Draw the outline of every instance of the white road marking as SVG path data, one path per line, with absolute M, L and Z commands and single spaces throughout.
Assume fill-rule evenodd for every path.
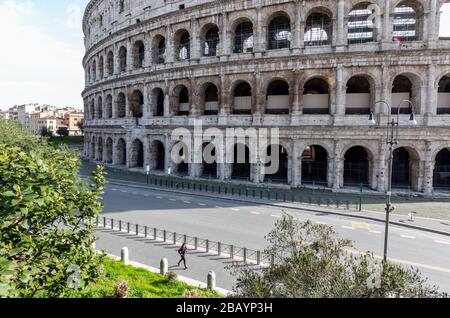
M 259 215 L 262 213 L 253 211 L 249 213 L 251 213 L 251 214 L 255 215 Z
M 416 237 L 408 235 L 399 235 L 403 238 L 415 240 L 416 238 Z
M 160 199 L 164 199 L 162 197 L 158 196 L 155 198 Z
M 278 215 L 271 215 L 272 217 L 277 218 L 282 218 L 282 216 Z
M 231 208 L 232 211 L 238 212 L 241 210 L 236 208 Z
M 372 230 L 368 231 L 373 234 L 382 234 L 382 232 L 380 231 Z
M 118 191 L 118 189 L 114 188 L 113 187 L 112 191 Z
M 206 206 L 206 204 L 202 203 L 198 203 L 199 206 Z
M 170 199 L 170 201 L 175 202 L 176 202 L 176 199 L 172 199 L 174 198 Z
M 350 230 L 354 230 L 354 227 L 348 226 L 342 226 L 342 228 Z
M 358 229 L 369 230 L 370 232 L 370 225 L 367 223 L 356 222 L 352 222 L 352 226 L 354 229 Z
M 129 192 L 125 190 L 121 190 L 122 193 L 127 193 Z
M 191 204 L 191 202 L 189 201 L 182 201 L 186 204 Z
M 436 240 L 433 242 L 440 244 L 450 245 L 450 242 L 441 240 Z

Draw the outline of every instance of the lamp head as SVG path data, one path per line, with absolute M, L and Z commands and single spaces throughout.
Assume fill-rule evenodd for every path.
M 414 113 L 411 113 L 410 116 L 408 123 L 411 126 L 417 126 L 418 124 Z

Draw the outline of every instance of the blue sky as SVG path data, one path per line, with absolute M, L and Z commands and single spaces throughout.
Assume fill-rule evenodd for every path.
M 9 47 L 0 49 L 0 108 L 4 109 L 13 105 L 31 102 L 47 103 L 59 106 L 69 106 L 82 107 L 81 92 L 84 86 L 84 73 L 81 63 L 84 51 L 81 24 L 84 9 L 89 0 L 0 0 L 0 37 L 3 43 L 7 43 Z M 441 35 L 450 36 L 450 5 L 446 5 L 442 18 Z

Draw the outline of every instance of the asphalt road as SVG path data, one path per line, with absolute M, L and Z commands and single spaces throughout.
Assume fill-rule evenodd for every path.
M 264 237 L 273 227 L 276 220 L 280 218 L 283 212 L 279 208 L 196 196 L 122 186 L 108 185 L 104 197 L 104 216 L 111 218 L 176 232 L 261 251 L 267 245 Z M 438 285 L 442 290 L 450 292 L 450 237 L 439 235 L 417 230 L 390 226 L 389 255 L 391 259 L 404 265 L 416 267 L 429 279 L 429 283 Z M 382 256 L 384 237 L 384 225 L 381 223 L 321 213 L 286 209 L 284 212 L 291 214 L 301 220 L 311 220 L 317 223 L 332 226 L 340 236 L 354 241 L 355 249 L 362 252 L 369 251 Z M 131 259 L 143 263 L 157 267 L 162 257 L 168 257 L 172 266 L 177 263 L 176 247 L 135 237 L 130 235 L 100 229 L 98 247 L 118 255 L 122 246 L 129 246 Z M 218 257 L 209 256 L 202 253 L 193 252 L 189 254 L 190 268 L 186 271 L 174 267 L 170 268 L 181 275 L 202 281 L 206 281 L 206 273 L 212 269 L 216 271 L 219 287 L 231 289 L 235 280 L 224 267 L 230 264 L 229 260 Z

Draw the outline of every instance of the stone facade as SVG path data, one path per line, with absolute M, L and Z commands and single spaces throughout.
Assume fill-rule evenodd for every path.
M 439 38 L 439 12 L 445 0 L 400 1 L 396 0 L 362 1 L 326 0 L 292 1 L 275 0 L 171 1 L 166 0 L 150 1 L 127 0 L 123 1 L 92 0 L 86 9 L 83 24 L 85 34 L 86 54 L 83 61 L 86 74 L 86 87 L 83 93 L 85 104 L 85 156 L 108 164 L 140 169 L 149 164 L 153 173 L 176 173 L 196 178 L 204 177 L 205 171 L 222 180 L 238 179 L 241 172 L 254 183 L 265 182 L 260 162 L 237 168 L 231 164 L 205 165 L 199 164 L 175 165 L 169 156 L 177 142 L 171 141 L 171 132 L 178 127 L 193 128 L 193 119 L 202 119 L 204 128 L 215 127 L 221 130 L 231 127 L 280 128 L 280 153 L 286 154 L 284 171 L 272 179 L 298 187 L 314 184 L 340 191 L 361 185 L 376 191 L 385 191 L 387 182 L 386 123 L 391 112 L 385 104 L 392 105 L 392 113 L 400 112 L 399 142 L 394 159 L 394 183 L 398 189 L 409 189 L 427 194 L 450 188 L 450 77 L 450 40 Z M 216 145 L 216 156 L 222 158 L 233 149 L 233 145 Z M 202 151 L 188 144 L 183 154 L 191 159 Z M 407 126 L 410 113 L 414 113 L 418 124 L 413 127 Z M 369 127 L 368 119 L 371 112 L 380 125 Z

